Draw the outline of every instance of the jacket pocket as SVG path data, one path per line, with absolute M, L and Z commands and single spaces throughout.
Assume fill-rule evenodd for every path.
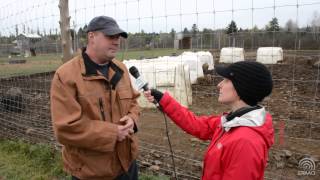
M 121 167 L 118 161 L 119 161 L 117 156 L 115 153 L 117 152 L 99 152 L 87 150 L 85 150 L 81 152 L 81 157 L 84 164 L 82 168 L 84 174 L 88 177 L 104 177 L 107 179 L 111 179 L 111 177 L 116 177 L 119 173 L 121 171 Z
M 79 172 L 83 166 L 83 164 L 79 157 L 79 153 L 78 153 L 76 148 L 70 147 L 64 147 L 62 151 L 62 155 L 64 162 L 63 161 L 65 168 L 66 168 L 72 172 Z
M 104 122 L 105 120 L 105 115 L 104 106 L 102 98 L 99 98 L 99 107 L 101 115 L 101 118 Z
M 132 100 L 132 96 L 133 98 L 132 92 L 129 90 L 128 89 L 124 90 L 118 91 L 118 94 L 121 112 L 122 115 L 126 115 L 128 113 Z

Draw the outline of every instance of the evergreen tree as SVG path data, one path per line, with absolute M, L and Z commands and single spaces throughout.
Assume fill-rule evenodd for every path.
M 266 28 L 267 31 L 271 32 L 275 31 L 276 32 L 280 31 L 280 27 L 278 21 L 279 20 L 275 17 L 273 18 L 272 19 L 269 23 Z
M 230 24 L 228 26 L 226 31 L 228 31 L 225 33 L 229 34 L 238 32 L 238 29 L 236 24 L 235 21 L 232 20 Z

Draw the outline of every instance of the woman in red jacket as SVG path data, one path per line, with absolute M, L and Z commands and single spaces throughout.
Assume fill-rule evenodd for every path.
M 204 180 L 250 180 L 263 179 L 268 157 L 268 151 L 274 141 L 274 133 L 271 115 L 261 106 L 257 104 L 271 93 L 273 85 L 271 75 L 267 68 L 262 64 L 257 62 L 243 61 L 234 63 L 226 67 L 220 66 L 215 67 L 216 72 L 224 78 L 218 85 L 219 95 L 218 101 L 229 106 L 231 111 L 222 115 L 204 116 L 196 116 L 186 108 L 182 106 L 167 93 L 163 93 L 155 89 L 144 92 L 145 97 L 152 103 L 154 99 L 158 101 L 163 111 L 181 128 L 188 133 L 203 140 L 212 140 L 205 154 L 202 178 Z

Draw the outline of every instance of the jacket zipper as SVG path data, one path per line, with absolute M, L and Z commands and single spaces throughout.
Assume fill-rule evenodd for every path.
M 99 98 L 99 103 L 101 115 L 103 121 L 105 121 L 105 115 L 103 103 L 102 98 Z
M 222 126 L 222 132 L 221 132 L 216 140 L 213 145 L 215 146 L 220 139 L 221 139 L 225 132 L 225 131 Z
M 112 115 L 113 117 L 112 110 L 113 112 L 112 105 L 112 85 L 111 84 L 107 84 L 107 87 L 109 91 L 110 106 L 110 112 L 111 122 L 113 122 L 113 118 Z

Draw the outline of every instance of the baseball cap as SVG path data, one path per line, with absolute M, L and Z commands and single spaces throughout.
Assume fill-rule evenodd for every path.
M 120 29 L 119 25 L 117 23 L 113 18 L 106 16 L 97 16 L 90 21 L 86 30 L 87 34 L 89 32 L 98 31 L 103 32 L 105 35 L 110 36 L 116 35 L 118 34 L 123 37 L 127 39 L 128 35 L 124 30 Z

